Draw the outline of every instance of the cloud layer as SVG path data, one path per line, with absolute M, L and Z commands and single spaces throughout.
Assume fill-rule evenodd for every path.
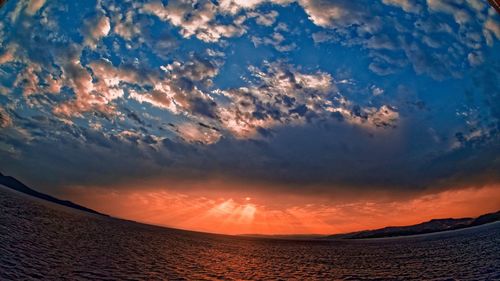
M 178 183 L 211 179 L 255 183 L 255 187 L 293 194 L 328 194 L 386 191 L 408 193 L 498 182 L 500 111 L 499 94 L 500 56 L 496 51 L 500 37 L 500 19 L 495 10 L 480 0 L 454 1 L 441 0 L 323 1 L 316 0 L 244 1 L 98 1 L 67 3 L 28 0 L 7 2 L 1 9 L 0 31 L 0 168 L 45 186 L 98 185 L 147 179 Z

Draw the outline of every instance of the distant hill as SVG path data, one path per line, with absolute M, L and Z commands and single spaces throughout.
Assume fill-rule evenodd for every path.
M 25 194 L 38 198 L 51 202 L 68 207 L 79 210 L 99 215 L 108 216 L 108 215 L 103 214 L 96 211 L 74 203 L 70 201 L 64 200 L 59 199 L 49 195 L 42 193 L 32 189 L 13 177 L 4 175 L 0 172 L 0 185 L 4 185 L 4 186 Z
M 360 239 L 379 238 L 403 236 L 440 232 L 459 229 L 486 224 L 493 222 L 500 221 L 500 211 L 496 211 L 498 212 L 485 214 L 475 218 L 457 218 L 433 219 L 429 221 L 414 225 L 406 226 L 391 226 L 373 230 L 367 230 L 348 233 L 330 235 L 312 234 L 286 234 L 282 235 L 254 234 L 242 234 L 238 236 L 257 238 L 279 239 L 296 240 L 313 240 L 336 239 Z
M 414 225 L 406 226 L 397 226 L 385 227 L 380 229 L 360 231 L 351 233 L 331 235 L 325 238 L 346 239 L 354 239 L 377 238 L 414 235 L 431 233 L 465 228 L 484 224 L 497 221 L 500 221 L 500 211 L 496 211 L 498 212 L 482 215 L 476 218 L 461 218 L 455 219 L 451 218 L 441 219 L 433 219 L 429 221 Z

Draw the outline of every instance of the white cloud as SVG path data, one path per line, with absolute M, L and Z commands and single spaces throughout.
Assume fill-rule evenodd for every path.
M 224 131 L 238 138 L 256 138 L 258 133 L 271 128 L 284 125 L 300 125 L 317 118 L 328 118 L 333 113 L 340 114 L 344 120 L 352 124 L 370 127 L 391 126 L 398 120 L 397 112 L 391 107 L 385 106 L 378 108 L 356 108 L 352 103 L 339 96 L 331 75 L 320 71 L 309 73 L 301 72 L 292 66 L 280 63 L 266 63 L 263 69 L 249 67 L 257 81 L 245 87 L 229 89 L 215 89 L 208 94 L 205 88 L 210 87 L 212 78 L 218 74 L 218 69 L 214 63 L 193 55 L 190 60 L 184 63 L 177 61 L 162 67 L 165 76 L 155 72 L 143 73 L 139 74 L 138 70 L 115 67 L 104 61 L 89 63 L 97 82 L 93 86 L 95 91 L 105 93 L 112 89 L 128 89 L 128 98 L 167 110 L 174 114 L 188 117 L 194 125 L 200 122 L 212 124 L 222 130 L 196 125 L 179 127 L 176 132 L 188 142 L 199 141 L 206 144 L 216 142 Z M 141 87 L 133 90 L 120 83 L 128 83 Z
M 472 52 L 468 54 L 468 60 L 471 66 L 476 66 L 481 64 L 485 61 L 484 60 L 482 53 L 479 51 L 477 52 Z
M 221 135 L 220 133 L 213 129 L 208 128 L 194 124 L 190 122 L 186 122 L 181 124 L 177 126 L 177 132 L 179 136 L 188 142 L 200 142 L 204 144 L 211 144 L 216 142 L 220 139 Z
M 273 10 L 268 13 L 264 13 L 252 12 L 247 13 L 248 17 L 251 18 L 255 18 L 256 23 L 260 25 L 267 26 L 272 26 L 275 22 L 278 15 L 279 15 L 278 12 L 277 12 Z
M 466 23 L 472 19 L 467 11 L 456 6 L 456 1 L 444 0 L 427 0 L 428 9 L 433 12 L 439 12 L 446 13 L 453 16 L 456 22 L 461 25 Z
M 97 47 L 96 46 L 100 39 L 108 35 L 111 29 L 110 21 L 108 17 L 104 15 L 100 15 L 88 20 L 86 20 L 84 29 L 82 30 L 82 34 L 84 37 L 84 43 L 94 49 Z
M 493 45 L 493 35 L 495 36 L 497 40 L 500 40 L 500 23 L 494 19 L 490 18 L 485 22 L 484 26 L 484 30 L 483 32 L 486 39 L 486 41 L 489 46 Z
M 405 12 L 418 13 L 421 11 L 421 6 L 417 4 L 415 0 L 382 0 L 383 3 L 387 5 L 400 6 L 398 7 L 402 8 Z
M 165 21 L 169 21 L 173 25 L 179 27 L 181 35 L 186 38 L 194 36 L 203 41 L 208 42 L 215 42 L 224 37 L 231 37 L 240 36 L 247 31 L 240 25 L 245 18 L 235 19 L 232 24 L 220 24 L 215 21 L 216 15 L 221 12 L 222 5 L 217 5 L 210 1 L 201 3 L 197 3 L 196 8 L 193 8 L 194 2 L 185 0 L 174 0 L 169 2 L 165 7 L 161 1 L 153 1 L 144 5 L 143 10 L 146 13 L 152 14 Z
M 353 104 L 339 94 L 331 76 L 324 72 L 308 73 L 302 73 L 290 65 L 276 64 L 267 64 L 264 70 L 253 67 L 251 69 L 260 82 L 253 86 L 220 91 L 229 99 L 230 103 L 217 108 L 218 115 L 223 127 L 237 137 L 242 138 L 254 137 L 262 129 L 270 129 L 274 127 L 286 125 L 298 125 L 306 123 L 311 119 L 329 118 L 332 113 L 340 114 L 344 120 L 352 124 L 367 126 L 392 126 L 397 122 L 398 116 L 396 111 L 387 106 L 379 108 L 359 108 L 359 113 L 353 111 Z
M 114 20 L 116 23 L 114 26 L 114 32 L 119 35 L 123 38 L 127 40 L 129 40 L 133 37 L 140 34 L 140 29 L 137 24 L 133 22 L 133 12 L 129 10 L 129 11 L 126 12 L 125 16 L 121 13 L 117 15 L 116 19 Z
M 490 14 L 486 16 L 483 5 L 473 0 L 459 3 L 470 5 L 469 9 L 465 8 L 450 0 L 430 0 L 426 1 L 427 9 L 421 9 L 421 4 L 411 0 L 384 0 L 383 4 L 399 6 L 408 13 L 405 18 L 415 18 L 415 27 L 407 28 L 404 20 L 382 12 L 382 8 L 375 3 L 369 7 L 350 1 L 328 1 L 304 0 L 299 2 L 304 8 L 313 23 L 327 29 L 313 34 L 312 38 L 316 44 L 332 41 L 348 47 L 358 45 L 369 51 L 369 55 L 373 60 L 369 66 L 370 70 L 381 75 L 388 75 L 410 63 L 417 74 L 426 74 L 438 80 L 447 77 L 459 77 L 464 69 L 460 66 L 470 60 L 468 53 L 474 53 L 483 48 L 485 42 L 491 46 L 495 37 L 500 38 L 500 27 Z M 458 24 L 451 26 L 446 20 L 448 16 Z M 433 48 L 433 52 L 426 50 L 427 46 Z M 390 52 L 378 52 L 378 50 L 389 50 Z M 483 35 L 478 31 L 483 28 Z M 441 17 L 433 16 L 442 13 Z M 473 62 L 480 63 L 480 59 Z
M 26 10 L 26 13 L 30 15 L 33 15 L 45 4 L 46 0 L 30 0 L 28 3 Z
M 364 6 L 358 2 L 346 0 L 331 1 L 305 0 L 299 0 L 298 2 L 304 9 L 313 23 L 319 26 L 328 28 L 343 27 L 355 24 L 369 24 L 372 18 L 374 18 L 373 15 L 367 14 Z
M 54 109 L 54 113 L 58 115 L 67 117 L 78 116 L 85 112 L 91 111 L 95 111 L 110 115 L 114 113 L 116 109 L 111 105 L 111 101 L 117 98 L 123 94 L 120 90 L 104 88 L 102 84 L 94 85 L 92 76 L 85 67 L 83 67 L 80 61 L 81 49 L 75 46 L 70 46 L 66 53 L 57 58 L 62 71 L 62 77 L 65 85 L 71 88 L 75 94 L 75 99 L 58 104 Z

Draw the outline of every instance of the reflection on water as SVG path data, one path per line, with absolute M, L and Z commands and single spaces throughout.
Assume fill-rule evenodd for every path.
M 259 239 L 213 235 L 181 231 L 144 225 L 86 214 L 40 202 L 0 188 L 0 280 L 34 279 L 61 280 L 284 280 L 326 280 L 337 279 L 368 280 L 377 279 L 386 280 L 417 279 L 500 280 L 500 223 L 457 232 L 411 238 L 364 241 L 294 241 Z

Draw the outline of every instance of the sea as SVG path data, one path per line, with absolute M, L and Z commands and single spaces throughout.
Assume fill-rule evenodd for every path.
M 82 212 L 33 198 L 1 187 L 0 192 L 0 280 L 500 280 L 500 222 L 462 230 L 410 237 L 358 240 L 325 240 L 321 239 L 299 240 L 256 238 L 200 233 L 159 227 Z

